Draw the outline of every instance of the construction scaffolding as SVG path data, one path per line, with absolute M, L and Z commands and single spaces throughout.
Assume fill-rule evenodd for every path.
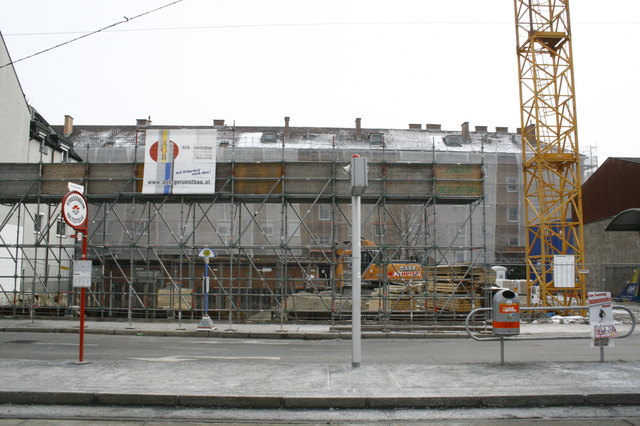
M 436 137 L 429 143 L 393 145 L 392 141 L 355 140 L 337 133 L 321 142 L 305 144 L 276 136 L 275 144 L 247 143 L 247 133 L 237 134 L 235 128 L 220 129 L 214 195 L 142 194 L 144 129 L 132 128 L 117 136 L 131 142 L 122 146 L 86 144 L 86 163 L 64 164 L 3 164 L 0 168 L 0 198 L 4 205 L 0 224 L 3 264 L 0 279 L 0 300 L 3 313 L 16 315 L 73 314 L 79 298 L 71 285 L 73 259 L 79 258 L 80 246 L 60 219 L 60 201 L 70 182 L 85 186 L 89 207 L 88 258 L 93 260 L 93 283 L 88 292 L 88 316 L 142 318 L 202 317 L 204 261 L 197 256 L 202 247 L 210 248 L 216 255 L 209 263 L 208 313 L 212 319 L 234 321 L 346 320 L 351 314 L 350 283 L 350 208 L 349 177 L 344 170 L 353 152 L 369 159 L 369 186 L 362 196 L 362 235 L 370 244 L 363 248 L 363 287 L 362 310 L 364 320 L 379 321 L 405 320 L 430 322 L 464 318 L 469 311 L 486 303 L 494 280 L 490 273 L 487 236 L 495 240 L 495 198 L 489 213 L 486 202 L 487 179 L 496 186 L 496 167 L 486 167 L 484 145 L 477 150 L 439 151 Z M 489 164 L 500 162 L 498 150 L 490 154 Z M 256 132 L 253 138 L 263 139 L 266 132 Z

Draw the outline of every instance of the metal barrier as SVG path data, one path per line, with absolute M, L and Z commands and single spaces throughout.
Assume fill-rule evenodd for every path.
M 500 341 L 501 365 L 504 365 L 504 340 L 530 341 L 535 340 L 559 340 L 582 339 L 591 339 L 591 336 L 559 336 L 537 337 L 520 337 L 516 336 L 510 337 L 503 336 L 493 337 L 480 337 L 473 334 L 469 327 L 470 320 L 476 313 L 483 312 L 492 311 L 492 307 L 486 308 L 477 308 L 471 311 L 467 316 L 465 320 L 465 329 L 469 337 L 477 341 Z M 567 307 L 520 307 L 521 311 L 580 310 L 588 310 L 590 306 L 571 306 Z M 618 305 L 614 305 L 611 309 L 622 309 L 629 313 L 631 320 L 631 326 L 628 332 L 617 337 L 617 339 L 629 337 L 633 332 L 636 325 L 636 320 L 635 316 L 631 310 L 624 306 Z M 604 347 L 600 345 L 600 362 L 604 364 Z

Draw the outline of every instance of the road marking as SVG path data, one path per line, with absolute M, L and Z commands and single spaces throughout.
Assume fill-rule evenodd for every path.
M 37 345 L 54 346 L 78 346 L 78 343 L 51 343 L 39 342 L 34 343 Z M 85 342 L 84 346 L 100 346 L 97 344 L 86 344 Z
M 198 340 L 188 341 L 188 343 L 201 344 L 212 344 L 210 345 L 219 344 L 226 344 L 224 345 L 233 344 L 244 344 L 267 345 L 291 345 L 291 342 L 279 342 L 255 340 L 235 340 L 231 341 L 229 338 L 224 340 Z
M 341 351 L 348 352 L 352 350 L 349 348 L 344 348 L 340 347 L 336 348 L 330 347 L 325 347 L 323 348 L 291 348 L 291 351 L 312 351 L 316 352 L 325 350 L 334 352 L 335 351 Z
M 222 360 L 259 360 L 276 361 L 280 360 L 280 357 L 244 357 L 222 356 L 164 356 L 166 357 L 148 358 L 138 358 L 134 357 L 129 359 L 135 360 L 151 362 L 177 362 L 192 361 L 201 359 Z

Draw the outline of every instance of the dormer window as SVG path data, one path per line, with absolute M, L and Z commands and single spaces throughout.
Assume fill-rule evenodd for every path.
M 369 136 L 369 142 L 372 144 L 380 145 L 384 145 L 384 135 L 381 133 L 371 133 Z
M 262 143 L 273 143 L 277 142 L 277 133 L 275 132 L 263 132 L 261 140 Z
M 457 135 L 448 135 L 443 138 L 445 145 L 452 147 L 458 147 L 462 146 L 462 140 L 461 136 Z

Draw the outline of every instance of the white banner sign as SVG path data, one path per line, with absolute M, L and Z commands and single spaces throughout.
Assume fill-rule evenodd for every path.
M 147 130 L 145 140 L 145 162 L 143 188 L 143 193 L 154 194 L 213 194 L 215 189 L 216 149 L 217 131 L 213 129 L 178 129 L 174 130 Z
M 554 255 L 554 271 L 553 276 L 554 282 L 554 286 L 560 288 L 571 288 L 575 287 L 575 255 Z

